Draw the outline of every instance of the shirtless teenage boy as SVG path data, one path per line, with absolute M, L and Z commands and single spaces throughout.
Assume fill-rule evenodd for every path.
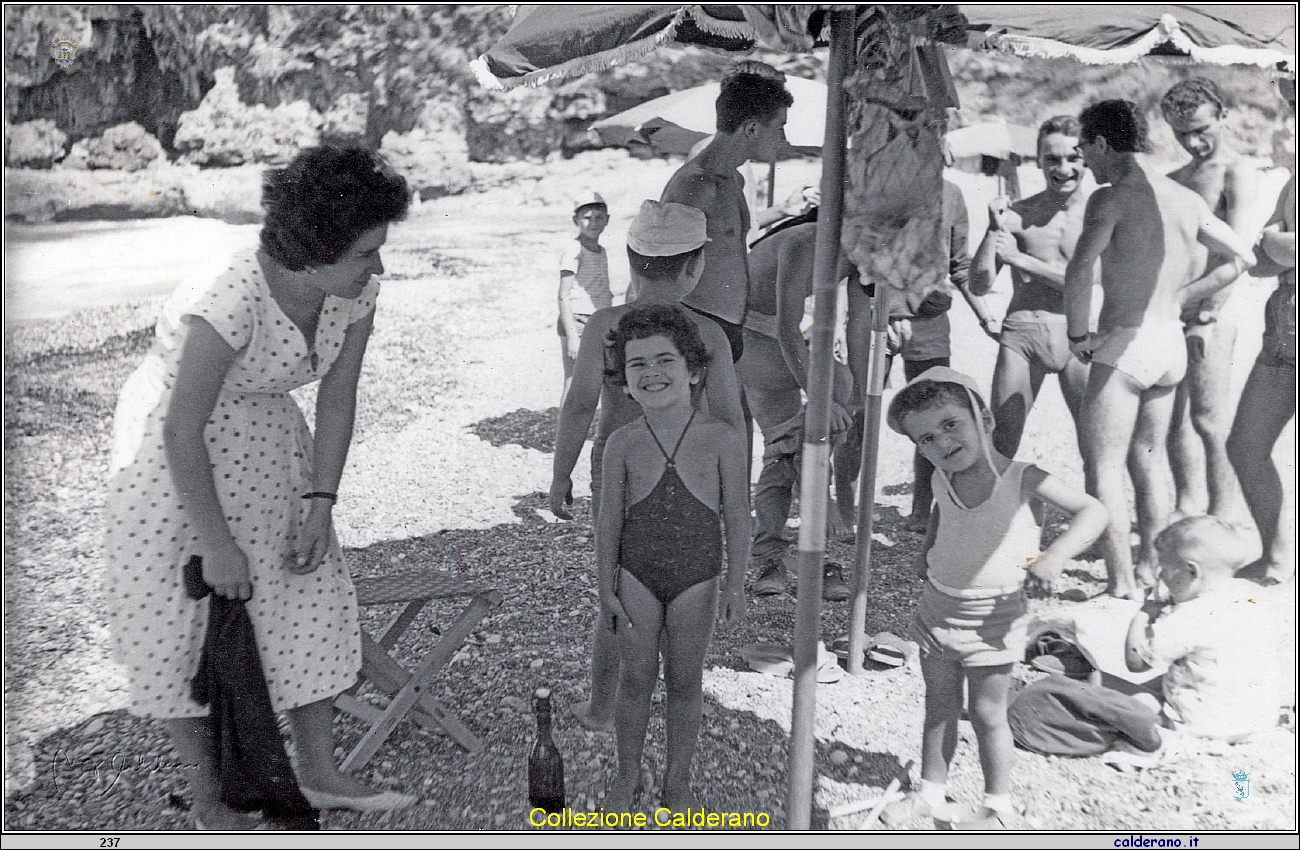
M 641 406 L 606 377 L 605 339 L 624 313 L 636 306 L 678 303 L 683 295 L 692 290 L 702 270 L 703 247 L 707 242 L 705 218 L 698 210 L 676 204 L 645 201 L 629 228 L 627 242 L 631 279 L 638 294 L 636 302 L 597 310 L 589 319 L 583 331 L 571 386 L 560 413 L 549 502 L 552 512 L 561 519 L 573 519 L 566 506 L 571 503 L 572 475 L 599 404 L 600 418 L 591 456 L 593 528 L 597 526 L 601 497 L 603 451 L 610 434 L 641 416 Z M 591 699 L 574 707 L 574 715 L 588 728 L 611 728 L 619 669 L 616 635 L 602 626 L 603 615 L 598 617 L 592 640 Z M 695 317 L 711 362 L 704 391 L 704 410 L 735 428 L 743 427 L 740 400 L 733 364 L 721 353 L 729 350 L 725 333 L 704 317 Z
M 1175 509 L 1181 516 L 1208 513 L 1230 521 L 1244 518 L 1246 512 L 1225 447 L 1231 415 L 1230 394 L 1232 356 L 1237 329 L 1219 310 L 1231 292 L 1226 288 L 1210 298 L 1187 304 L 1183 315 L 1188 352 L 1188 374 L 1177 391 L 1168 447 L 1177 494 Z M 1193 158 L 1168 176 L 1196 193 L 1243 238 L 1249 238 L 1247 215 L 1256 193 L 1256 175 L 1223 137 L 1224 101 L 1218 87 L 1206 78 L 1191 78 L 1173 86 L 1161 101 L 1161 110 L 1180 144 Z M 1205 267 L 1208 271 L 1225 264 L 1223 258 L 1208 253 Z
M 700 154 L 687 162 L 670 178 L 660 200 L 695 207 L 705 213 L 710 241 L 704 248 L 704 271 L 695 290 L 682 300 L 683 305 L 714 320 L 724 330 L 731 345 L 733 362 L 739 360 L 743 349 L 742 325 L 746 310 L 748 279 L 746 240 L 751 222 L 738 167 L 748 160 L 769 161 L 787 144 L 784 133 L 787 110 L 794 100 L 781 82 L 751 73 L 739 73 L 725 80 L 716 104 L 717 133 Z
M 972 294 L 987 294 L 1003 264 L 1011 267 L 1013 295 L 1000 330 L 998 357 L 992 382 L 992 402 L 996 425 L 992 438 L 995 449 L 1008 458 L 1016 456 L 1028 414 L 1048 373 L 1057 373 L 1062 394 L 1081 438 L 1080 418 L 1088 376 L 1088 366 L 1070 354 L 1063 297 L 1065 270 L 1083 227 L 1084 211 L 1091 189 L 1083 190 L 1086 169 L 1079 147 L 1079 121 L 1072 116 L 1062 115 L 1046 120 L 1038 130 L 1037 161 L 1047 183 L 1044 191 L 1015 203 L 997 197 L 990 204 L 988 230 L 976 253 L 969 278 Z
M 1083 229 L 1066 269 L 1064 294 L 1071 352 L 1092 363 L 1084 406 L 1084 459 L 1088 490 L 1106 505 L 1112 518 L 1103 542 L 1110 595 L 1139 599 L 1155 579 L 1154 537 L 1167 524 L 1171 501 L 1162 475 L 1175 386 L 1184 376 L 1187 361 L 1180 317 L 1185 300 L 1206 298 L 1227 282 L 1212 275 L 1192 280 L 1199 267 L 1198 240 L 1236 265 L 1234 278 L 1254 262 L 1252 247 L 1214 214 L 1200 196 L 1140 164 L 1134 155 L 1146 149 L 1146 120 L 1139 108 L 1130 101 L 1108 100 L 1089 106 L 1081 115 L 1081 152 L 1100 185 L 1087 202 Z M 1126 456 L 1136 496 L 1140 545 L 1136 576 L 1130 546 L 1130 508 L 1123 485 Z M 1101 258 L 1103 300 L 1097 335 L 1088 334 L 1094 263 Z

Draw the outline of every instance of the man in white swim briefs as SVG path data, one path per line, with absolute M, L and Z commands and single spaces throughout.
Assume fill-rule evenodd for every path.
M 1146 149 L 1146 120 L 1140 108 L 1130 101 L 1110 100 L 1091 105 L 1081 114 L 1081 152 L 1101 187 L 1087 201 L 1083 229 L 1066 270 L 1064 295 L 1071 351 L 1091 366 L 1084 406 L 1084 458 L 1088 492 L 1101 500 L 1110 511 L 1111 523 L 1102 539 L 1108 574 L 1108 592 L 1116 597 L 1140 599 L 1155 580 L 1154 536 L 1167 525 L 1172 498 L 1163 476 L 1174 389 L 1186 372 L 1187 357 L 1180 317 L 1184 304 L 1207 297 L 1232 280 L 1215 273 L 1193 280 L 1200 264 L 1198 241 L 1236 266 L 1236 274 L 1254 264 L 1253 247 L 1216 216 L 1199 195 L 1141 164 L 1134 155 Z M 1123 483 L 1126 458 L 1135 493 L 1140 543 L 1136 571 L 1130 545 L 1130 507 Z M 1101 258 L 1103 303 L 1095 336 L 1088 332 L 1094 265 Z

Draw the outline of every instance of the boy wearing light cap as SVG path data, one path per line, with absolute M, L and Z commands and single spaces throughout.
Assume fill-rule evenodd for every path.
M 582 330 L 592 313 L 612 305 L 607 255 L 598 240 L 609 221 L 607 205 L 599 194 L 592 192 L 578 197 L 575 202 L 573 220 L 578 229 L 575 246 L 570 246 L 561 257 L 558 300 L 559 316 L 557 325 L 564 371 L 564 384 L 561 402 L 568 392 L 581 338 Z
M 560 519 L 572 519 L 567 506 L 572 503 L 572 471 L 580 454 L 598 405 L 601 413 L 591 457 L 593 528 L 600 508 L 602 460 L 605 445 L 611 433 L 642 416 L 641 407 L 618 386 L 606 380 L 606 338 L 622 316 L 635 305 L 676 304 L 695 287 L 704 266 L 703 248 L 709 240 L 704 213 L 694 207 L 646 200 L 630 226 L 627 238 L 632 290 L 638 294 L 634 302 L 593 312 L 583 332 L 570 387 L 561 409 L 549 499 L 551 511 Z M 711 360 L 700 407 L 737 429 L 743 428 L 739 391 L 726 334 L 708 319 L 691 313 Z M 611 730 L 619 668 L 616 635 L 601 625 L 609 618 L 600 616 L 593 636 L 591 700 L 574 707 L 575 716 L 589 728 Z
M 936 500 L 916 568 L 925 583 L 910 636 L 919 643 L 926 690 L 921 786 L 881 814 L 886 826 L 898 827 L 921 815 L 958 823 L 956 829 L 1005 827 L 1011 813 L 1010 776 L 1014 747 L 1006 713 L 1012 664 L 1024 654 L 1023 618 L 1026 608 L 1023 586 L 1029 575 L 1050 588 L 1067 560 L 1085 549 L 1107 526 L 1107 513 L 1101 502 L 1030 464 L 1012 461 L 992 448 L 993 418 L 971 378 L 941 365 L 921 374 L 896 395 L 889 408 L 888 425 L 910 439 L 935 468 L 932 483 Z M 986 794 L 972 821 L 952 814 L 946 803 L 946 778 L 956 747 L 963 700 L 963 679 L 969 687 L 969 715 L 978 740 Z M 1051 503 L 1072 516 L 1070 525 L 1045 552 L 1040 552 L 1040 531 L 1031 503 L 1035 500 Z

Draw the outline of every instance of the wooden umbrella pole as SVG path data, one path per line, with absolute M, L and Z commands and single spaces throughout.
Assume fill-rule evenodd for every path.
M 867 597 L 871 582 L 870 566 L 883 387 L 887 372 L 887 334 L 889 310 L 889 291 L 885 283 L 877 283 L 872 304 L 872 323 L 868 377 L 865 395 L 864 430 L 862 439 L 855 557 L 854 586 L 849 627 L 848 670 L 851 675 L 861 674 L 863 667 Z
M 812 332 L 803 455 L 796 614 L 793 640 L 794 686 L 788 772 L 787 828 L 807 830 L 810 826 L 815 752 L 814 726 L 815 697 L 828 486 L 830 405 L 833 373 L 833 337 L 837 287 L 836 274 L 840 251 L 846 147 L 843 83 L 851 62 L 854 12 L 832 11 L 830 17 L 830 52 L 827 109 L 821 184 L 821 207 L 817 224 L 814 260 L 814 324 Z

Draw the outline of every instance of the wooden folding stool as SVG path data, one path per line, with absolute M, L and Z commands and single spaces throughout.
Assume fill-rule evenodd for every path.
M 363 765 L 375 754 L 403 718 L 408 716 L 425 728 L 441 730 L 471 753 L 482 749 L 480 740 L 449 710 L 432 697 L 428 688 L 431 678 L 448 663 L 480 620 L 503 601 L 500 593 L 456 581 L 436 569 L 358 580 L 354 583 L 359 607 L 400 602 L 408 603 L 376 642 L 362 629 L 362 671 L 357 683 L 334 699 L 334 707 L 357 718 L 370 727 L 341 765 L 344 772 Z M 389 652 L 430 600 L 472 596 L 471 601 L 412 672 L 408 672 Z M 382 709 L 357 699 L 356 692 L 365 680 L 390 697 L 387 707 Z

